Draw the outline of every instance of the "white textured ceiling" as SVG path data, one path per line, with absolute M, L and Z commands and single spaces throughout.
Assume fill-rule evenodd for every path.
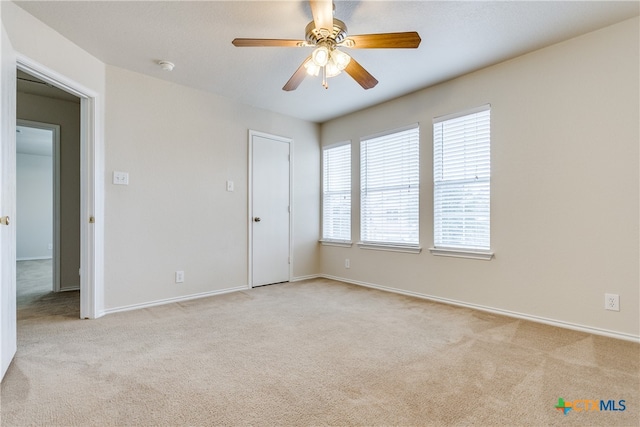
M 308 1 L 283 1 L 39 1 L 15 2 L 21 7 L 105 63 L 218 94 L 247 104 L 311 121 L 320 122 L 379 103 L 549 45 L 639 15 L 639 1 L 407 1 L 335 1 L 335 17 L 345 21 L 351 35 L 387 32 L 418 31 L 423 41 L 418 49 L 389 49 L 345 50 L 379 80 L 377 87 L 365 91 L 345 73 L 329 80 L 329 90 L 323 89 L 319 78 L 307 77 L 296 91 L 286 92 L 281 88 L 309 53 L 311 48 L 235 48 L 230 42 L 237 37 L 304 39 L 304 28 L 312 18 Z M 165 72 L 157 64 L 158 59 L 176 63 L 175 71 Z

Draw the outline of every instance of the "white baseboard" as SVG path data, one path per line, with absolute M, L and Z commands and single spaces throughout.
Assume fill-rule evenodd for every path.
M 135 304 L 125 306 L 106 309 L 98 317 L 109 314 L 147 308 L 156 306 L 202 298 L 251 289 L 249 285 L 245 286 L 242 286 L 207 292 L 159 300 L 145 303 Z M 313 279 L 321 277 L 320 275 L 309 275 L 305 276 L 301 276 L 290 279 L 290 282 L 294 282 Z
M 530 321 L 573 330 L 629 341 L 640 343 L 640 336 L 588 326 L 552 319 L 490 307 L 425 294 L 389 287 L 328 275 L 318 275 L 320 277 L 384 291 L 415 297 L 432 301 L 463 307 Z
M 43 257 L 27 257 L 17 258 L 16 261 L 25 261 L 44 260 L 51 260 L 52 258 L 52 256 L 45 256 Z
M 324 277 L 323 276 L 316 274 L 312 275 L 300 276 L 293 278 L 292 279 L 291 277 L 290 282 L 296 282 L 300 281 L 316 279 L 322 277 Z
M 634 342 L 640 343 L 640 336 L 588 326 L 527 314 L 449 299 L 395 288 L 324 274 L 294 277 L 289 282 L 295 282 L 319 278 L 324 278 L 389 292 L 447 304 L 491 313 L 567 329 Z M 237 287 L 171 298 L 144 303 L 106 309 L 98 317 L 103 315 L 139 309 L 202 298 L 251 289 L 249 285 Z
M 182 302 L 190 300 L 225 294 L 250 289 L 247 285 L 237 287 L 200 293 L 177 297 L 164 299 L 155 301 L 107 309 L 103 310 L 99 318 L 103 315 L 134 310 L 152 307 L 162 305 L 178 302 Z

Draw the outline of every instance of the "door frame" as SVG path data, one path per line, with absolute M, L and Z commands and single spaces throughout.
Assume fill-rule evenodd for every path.
M 60 125 L 21 119 L 17 119 L 17 125 L 27 127 L 48 130 L 52 131 L 52 150 L 53 184 L 52 188 L 53 202 L 53 233 L 52 237 L 53 243 L 53 251 L 52 255 L 53 261 L 52 265 L 53 291 L 60 292 Z
M 294 209 L 293 204 L 293 144 L 293 139 L 249 129 L 248 139 L 248 216 L 247 220 L 248 228 L 248 267 L 247 288 L 253 288 L 253 197 L 253 143 L 254 136 L 262 137 L 289 144 L 289 240 L 288 244 L 289 254 L 289 275 L 288 280 L 291 281 L 293 268 L 293 213 Z
M 11 218 L 15 218 L 16 158 L 16 100 L 17 87 L 15 62 L 16 55 L 4 26 L 0 21 L 0 166 L 2 170 L 0 174 L 0 207 L 2 211 L 0 215 Z M 2 381 L 17 351 L 16 262 L 16 254 L 15 227 L 7 223 L 0 228 L 0 382 Z M 0 7 L 0 19 L 2 14 L 3 7 Z
M 104 153 L 100 119 L 103 106 L 97 99 L 99 94 L 75 81 L 17 52 L 16 67 L 21 70 L 49 84 L 80 98 L 80 249 L 80 319 L 93 319 L 103 315 L 104 300 L 104 280 L 103 276 L 104 266 L 104 200 Z

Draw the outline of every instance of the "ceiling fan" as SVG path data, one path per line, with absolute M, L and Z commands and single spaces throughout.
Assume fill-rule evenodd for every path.
M 321 73 L 323 87 L 328 88 L 327 79 L 337 75 L 344 71 L 365 89 L 376 87 L 378 81 L 354 59 L 337 48 L 363 49 L 376 48 L 417 48 L 422 40 L 416 31 L 410 32 L 384 33 L 347 36 L 347 25 L 342 21 L 333 17 L 334 6 L 331 0 L 310 0 L 313 19 L 305 28 L 306 40 L 238 38 L 233 40 L 232 44 L 237 47 L 314 47 L 313 53 L 307 57 L 285 85 L 282 90 L 289 91 L 295 90 L 307 75 L 317 76 Z

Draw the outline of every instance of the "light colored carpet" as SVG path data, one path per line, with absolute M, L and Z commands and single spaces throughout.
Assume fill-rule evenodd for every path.
M 110 315 L 97 320 L 81 320 L 43 306 L 39 312 L 33 306 L 18 320 L 19 352 L 2 383 L 1 425 L 31 425 L 84 426 L 281 425 L 402 425 L 421 426 L 480 425 L 637 426 L 640 421 L 640 347 L 636 344 L 537 324 L 321 279 L 276 285 L 225 295 Z M 567 400 L 587 399 L 626 400 L 626 411 L 570 412 L 566 415 L 554 408 L 560 396 Z

